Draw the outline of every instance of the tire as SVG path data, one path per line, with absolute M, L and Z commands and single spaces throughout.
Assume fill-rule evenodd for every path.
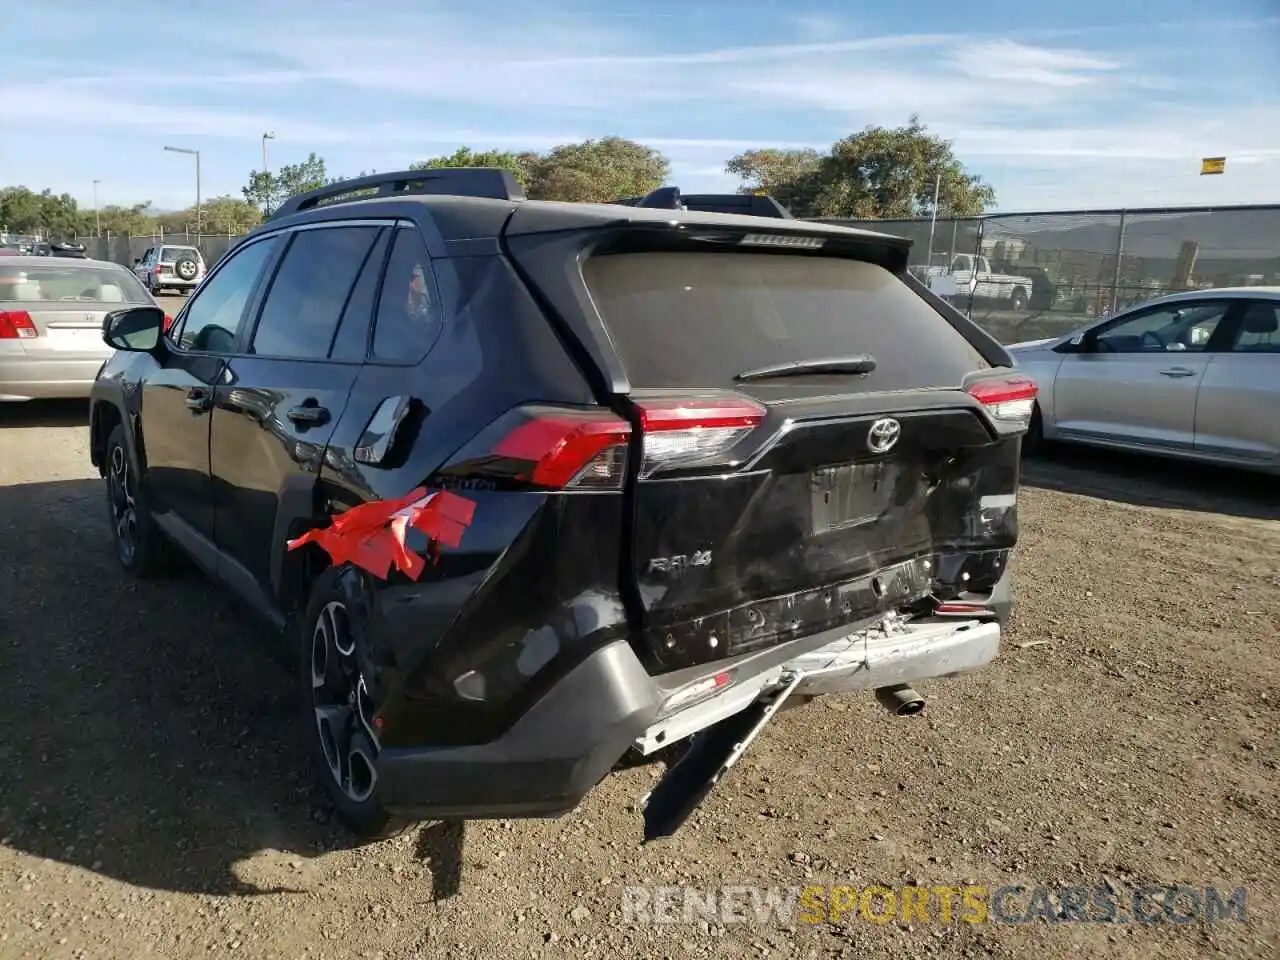
M 1010 299 L 1010 306 L 1013 311 L 1020 312 L 1026 309 L 1028 302 L 1028 297 L 1026 291 L 1021 287 L 1016 287 L 1012 292 Z
M 117 424 L 108 436 L 104 457 L 108 515 L 114 548 L 121 567 L 135 577 L 147 579 L 160 575 L 172 561 L 165 538 L 155 523 L 137 486 L 136 472 L 123 425 Z
M 174 265 L 174 272 L 177 277 L 184 281 L 190 281 L 194 280 L 198 272 L 198 264 L 196 259 L 189 257 L 183 257 L 176 261 Z
M 361 841 L 371 842 L 399 835 L 417 822 L 390 814 L 378 803 L 376 761 L 378 749 L 376 732 L 370 724 L 373 698 L 368 690 L 378 691 L 377 668 L 363 640 L 368 608 L 361 574 L 349 566 L 326 569 L 314 583 L 307 609 L 300 625 L 301 654 L 300 675 L 308 759 L 314 776 L 342 824 Z

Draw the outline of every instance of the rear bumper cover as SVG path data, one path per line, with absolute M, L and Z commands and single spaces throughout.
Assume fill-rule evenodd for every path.
M 86 358 L 75 354 L 65 358 L 43 354 L 35 355 L 0 357 L 0 399 L 55 399 L 88 397 L 98 372 L 108 357 L 103 355 Z
M 556 817 L 572 810 L 630 749 L 648 755 L 741 711 L 788 676 L 804 674 L 795 692 L 801 696 L 864 690 L 979 670 L 998 655 L 1002 620 L 1008 608 L 1007 574 L 999 596 L 991 595 L 1001 619 L 937 619 L 907 622 L 892 618 L 851 633 L 847 626 L 708 665 L 650 677 L 628 643 L 620 640 L 596 652 L 554 686 L 505 735 L 488 744 L 458 747 L 384 750 L 378 760 L 380 800 L 391 811 L 424 818 Z

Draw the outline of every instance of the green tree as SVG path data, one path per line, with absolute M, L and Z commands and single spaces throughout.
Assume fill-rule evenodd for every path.
M 766 149 L 747 151 L 732 158 L 727 165 L 727 171 L 744 181 L 743 192 L 762 192 L 772 196 L 798 216 L 813 207 L 818 181 L 817 175 L 822 164 L 822 155 L 816 150 L 807 148 L 794 150 Z
M 54 239 L 69 239 L 75 236 L 81 224 L 81 214 L 74 199 L 68 194 L 54 195 L 49 188 L 37 193 L 24 186 L 14 186 L 0 189 L 0 228 L 15 233 L 31 234 L 38 232 Z
M 266 211 L 275 209 L 288 198 L 335 182 L 328 177 L 324 159 L 313 152 L 302 163 L 290 165 L 283 165 L 274 173 L 255 170 L 250 171 L 248 184 L 241 191 L 246 202 Z
M 239 235 L 247 232 L 262 222 L 262 213 L 256 206 L 243 199 L 225 195 L 207 199 L 202 203 L 201 220 L 205 233 Z M 156 217 L 157 227 L 162 227 L 165 233 L 181 233 L 196 228 L 196 211 L 194 205 L 182 210 L 167 212 Z
M 81 233 L 93 234 L 96 229 L 100 229 L 103 235 L 146 235 L 154 232 L 156 228 L 156 215 L 150 208 L 150 201 L 128 206 L 108 205 L 96 210 L 81 211 Z
M 624 197 L 643 195 L 662 185 L 670 171 L 669 162 L 660 152 L 617 135 L 556 147 L 531 165 L 528 191 L 531 198 L 583 202 L 607 202 Z
M 516 152 L 493 150 L 474 151 L 469 147 L 461 146 L 453 154 L 431 158 L 411 164 L 409 170 L 421 170 L 441 168 L 462 168 L 485 167 L 509 170 L 527 191 L 529 187 L 533 168 L 540 158 L 535 152 Z
M 939 205 L 950 216 L 978 215 L 995 202 L 995 190 L 980 177 L 969 173 L 955 156 L 950 142 L 931 133 L 914 114 L 906 126 L 890 129 L 873 125 L 836 142 L 826 156 L 807 151 L 751 151 L 732 158 L 726 170 L 745 180 L 743 190 L 765 189 L 791 208 L 796 216 L 851 217 L 861 219 L 911 218 L 930 212 L 936 182 L 940 182 Z

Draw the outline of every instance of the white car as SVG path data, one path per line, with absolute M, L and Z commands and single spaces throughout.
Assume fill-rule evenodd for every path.
M 1280 474 L 1280 287 L 1241 287 L 1189 291 L 1149 301 L 1061 337 L 1014 344 L 1006 348 L 1019 368 L 1036 382 L 1039 394 L 1027 446 L 1046 440 L 1139 451 Z
M 203 281 L 206 271 L 204 258 L 197 247 L 189 245 L 164 244 L 151 247 L 134 264 L 134 273 L 154 296 L 166 289 L 178 291 L 188 294 Z
M 99 369 L 114 352 L 103 340 L 102 327 L 107 313 L 133 306 L 159 306 L 124 266 L 115 263 L 76 258 L 58 258 L 43 256 L 8 256 L 0 259 L 0 402 L 88 397 Z

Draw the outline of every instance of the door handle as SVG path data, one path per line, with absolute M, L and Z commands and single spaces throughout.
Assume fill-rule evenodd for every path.
M 313 426 L 325 424 L 330 418 L 330 413 L 328 409 L 313 403 L 305 403 L 288 411 L 286 415 L 289 420 L 298 425 Z
M 210 401 L 211 399 L 209 391 L 198 388 L 193 388 L 187 391 L 185 399 L 185 405 L 193 411 L 200 412 L 207 411 L 210 407 Z
M 1196 375 L 1196 371 L 1185 367 L 1174 367 L 1160 370 L 1161 375 L 1172 377 L 1187 377 Z

